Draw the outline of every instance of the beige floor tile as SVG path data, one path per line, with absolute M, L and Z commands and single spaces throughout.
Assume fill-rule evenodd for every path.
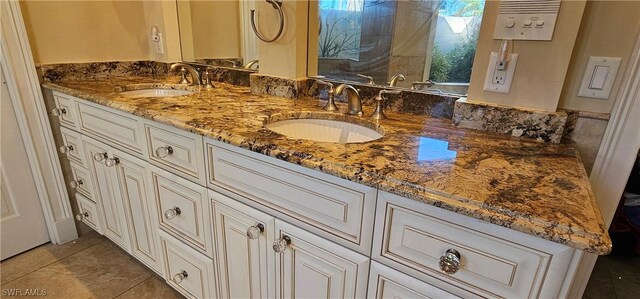
M 141 283 L 135 286 L 123 294 L 117 297 L 119 299 L 155 299 L 160 298 L 165 299 L 184 298 L 183 296 L 166 284 L 164 280 L 156 276 L 153 276 Z
M 0 284 L 4 284 L 14 280 L 50 264 L 72 255 L 106 240 L 106 238 L 93 231 L 85 234 L 80 238 L 62 245 L 56 245 L 49 243 L 35 248 L 31 250 L 5 260 L 0 263 Z
M 151 272 L 135 261 L 112 242 L 105 241 L 62 260 L 51 264 L 6 284 L 1 285 L 3 290 L 12 289 L 36 289 L 45 290 L 48 298 L 112 298 L 123 293 L 151 276 Z

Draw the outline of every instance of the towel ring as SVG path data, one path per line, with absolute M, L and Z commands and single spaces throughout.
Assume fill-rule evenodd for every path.
M 279 30 L 275 37 L 271 39 L 269 39 L 261 35 L 258 30 L 255 23 L 255 11 L 253 8 L 251 11 L 251 22 L 252 28 L 257 37 L 261 40 L 268 43 L 276 41 L 281 35 L 283 31 L 284 27 L 284 15 L 282 7 L 283 0 L 266 0 L 266 2 L 272 4 L 273 8 L 278 10 L 279 15 L 280 19 Z

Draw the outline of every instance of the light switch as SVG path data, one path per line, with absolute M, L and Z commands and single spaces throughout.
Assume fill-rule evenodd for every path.
M 609 72 L 610 66 L 596 65 L 589 85 L 589 89 L 596 89 L 601 90 L 605 87 L 604 86 Z
M 578 94 L 578 96 L 602 99 L 608 99 L 621 62 L 621 57 L 603 57 L 591 56 L 588 62 L 583 76 Z

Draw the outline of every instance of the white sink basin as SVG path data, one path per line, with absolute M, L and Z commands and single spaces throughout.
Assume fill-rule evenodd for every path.
M 375 130 L 360 125 L 342 121 L 322 119 L 290 119 L 273 122 L 265 125 L 266 128 L 278 133 L 294 139 L 303 139 L 321 142 L 344 143 L 363 143 L 381 138 L 384 135 Z
M 193 94 L 192 91 L 177 89 L 159 88 L 149 88 L 145 89 L 131 90 L 118 93 L 123 96 L 132 98 L 139 97 L 170 97 L 188 95 Z

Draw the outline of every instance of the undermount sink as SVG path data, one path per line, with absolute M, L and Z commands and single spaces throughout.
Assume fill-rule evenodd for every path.
M 315 118 L 297 118 L 280 120 L 267 123 L 265 127 L 275 132 L 294 139 L 302 139 L 320 142 L 343 143 L 362 143 L 375 140 L 382 138 L 384 134 L 366 126 L 346 121 L 329 119 Z M 375 127 L 375 123 L 369 126 Z
M 118 93 L 123 96 L 132 98 L 139 97 L 169 97 L 189 95 L 195 93 L 188 90 L 177 89 L 161 88 L 148 88 L 146 89 L 141 89 L 125 91 Z

